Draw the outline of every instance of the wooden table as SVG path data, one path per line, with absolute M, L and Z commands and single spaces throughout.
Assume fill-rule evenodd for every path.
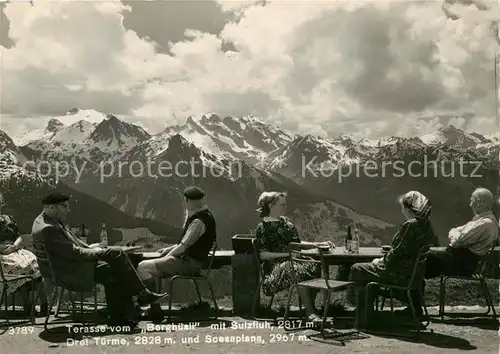
M 322 253 L 323 258 L 328 265 L 341 265 L 358 263 L 369 262 L 373 261 L 373 259 L 383 257 L 384 253 L 380 247 L 359 247 L 359 253 L 345 253 L 345 247 L 337 247 L 333 251 Z M 320 256 L 319 251 L 315 249 L 301 251 L 303 254 L 310 255 L 316 258 Z
M 260 278 L 259 265 L 255 264 L 252 255 L 248 254 L 237 254 L 232 250 L 218 250 L 215 254 L 213 268 L 217 268 L 230 265 L 233 271 L 233 309 L 237 308 L 239 312 L 244 313 L 250 311 L 253 300 L 254 290 Z M 345 253 L 345 247 L 337 247 L 332 252 L 322 254 L 328 265 L 340 265 L 349 266 L 357 263 L 370 262 L 374 259 L 383 257 L 384 253 L 380 247 L 360 247 L 359 253 L 355 254 L 351 253 Z M 161 255 L 157 252 L 136 252 L 137 261 L 157 258 Z M 318 249 L 301 251 L 306 254 L 319 257 Z M 446 247 L 433 247 L 430 249 L 436 251 L 446 249 Z M 500 253 L 500 246 L 494 249 Z M 241 295 L 235 294 L 236 292 L 241 293 Z M 287 257 L 287 254 L 282 255 Z
M 360 247 L 360 252 L 356 254 L 352 253 L 346 253 L 344 247 L 336 247 L 333 252 L 324 254 L 325 260 L 327 260 L 329 264 L 348 264 L 372 261 L 373 259 L 383 257 L 384 253 L 380 247 Z M 234 250 L 217 250 L 215 253 L 215 263 L 223 265 L 231 265 L 231 261 L 235 254 Z M 144 260 L 159 258 L 160 254 L 157 252 L 133 252 L 141 255 Z M 304 253 L 312 255 L 319 255 L 316 249 L 312 250 L 305 250 Z M 447 247 L 431 247 L 431 250 L 436 251 L 445 250 Z M 500 253 L 500 247 L 496 247 L 495 251 Z M 282 254 L 286 256 L 288 254 Z
M 323 253 L 323 256 L 326 263 L 330 265 L 342 265 L 366 262 L 370 262 L 374 259 L 383 257 L 386 252 L 383 252 L 380 247 L 360 247 L 359 253 L 345 253 L 345 247 L 336 247 L 332 252 Z M 317 249 L 303 250 L 302 253 L 316 257 L 319 257 L 319 253 Z M 431 247 L 430 250 L 433 251 L 443 251 L 448 247 Z M 500 252 L 500 247 L 495 247 L 494 250 L 496 252 Z
M 345 253 L 345 247 L 337 247 L 332 252 L 323 254 L 325 261 L 330 265 L 354 264 L 355 263 L 370 262 L 374 259 L 383 257 L 385 254 L 380 247 L 360 247 L 359 253 Z M 215 253 L 214 267 L 217 268 L 217 267 L 231 265 L 232 260 L 235 255 L 235 251 L 231 250 L 217 250 Z M 157 252 L 133 252 L 139 255 L 143 260 L 159 258 L 160 254 Z M 312 256 L 320 256 L 316 248 L 311 250 L 307 250 L 301 251 Z M 431 250 L 436 251 L 442 251 L 446 249 L 446 247 L 431 247 Z M 496 247 L 495 251 L 500 253 L 500 247 Z M 287 256 L 287 253 L 282 255 Z
M 431 250 L 434 251 L 443 251 L 448 247 L 431 247 Z M 500 246 L 494 248 L 494 252 L 500 252 Z

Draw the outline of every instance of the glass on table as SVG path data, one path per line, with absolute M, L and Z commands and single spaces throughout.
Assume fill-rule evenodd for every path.
M 351 241 L 351 253 L 358 254 L 359 254 L 359 241 Z
M 346 240 L 345 248 L 344 249 L 344 253 L 353 253 L 351 252 L 352 248 L 352 240 Z

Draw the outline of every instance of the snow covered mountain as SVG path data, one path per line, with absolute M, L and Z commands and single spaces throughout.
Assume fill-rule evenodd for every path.
M 41 183 L 45 181 L 38 175 L 32 166 L 25 164 L 27 160 L 13 141 L 6 133 L 0 130 L 0 180 L 5 181 L 9 181 L 14 179 L 19 180 L 31 179 L 37 183 Z
M 270 124 L 266 124 L 261 120 L 253 116 L 239 117 L 241 118 L 229 117 L 221 118 L 215 114 L 208 114 L 197 118 L 189 117 L 184 125 L 168 127 L 163 131 L 161 135 L 166 137 L 178 134 L 182 135 L 187 141 L 191 142 L 201 149 L 214 155 L 224 159 L 232 156 L 238 159 L 244 160 L 250 163 L 258 163 L 269 153 L 288 144 L 294 138 L 291 134 Z
M 327 170 L 335 169 L 342 165 L 348 165 L 360 162 L 376 151 L 371 147 L 358 144 L 348 136 L 342 136 L 332 140 L 327 140 L 323 138 L 307 135 L 303 137 L 299 136 L 289 144 L 269 154 L 260 165 L 267 169 L 278 172 L 295 181 L 301 183 L 305 177 L 305 168 L 309 169 L 315 173 L 327 173 Z
M 393 136 L 379 139 L 366 139 L 364 138 L 357 141 L 357 144 L 367 147 L 382 147 L 395 144 L 402 140 L 403 140 L 403 138 Z
M 434 227 L 443 238 L 451 228 L 470 219 L 469 196 L 475 187 L 483 186 L 498 194 L 499 182 L 498 143 L 492 142 L 478 143 L 485 141 L 476 135 L 472 136 L 477 139 L 478 144 L 462 146 L 454 140 L 444 141 L 428 144 L 416 137 L 392 139 L 391 143 L 371 144 L 354 142 L 348 139 L 327 140 L 308 136 L 297 139 L 287 146 L 270 155 L 266 161 L 271 171 L 285 175 L 315 193 L 329 197 L 361 213 L 367 213 L 396 224 L 401 217 L 401 211 L 396 202 L 399 195 L 411 190 L 418 190 L 427 195 L 435 207 Z
M 378 140 L 356 140 L 346 135 L 330 138 L 310 136 L 295 136 L 254 117 L 220 117 L 214 113 L 187 119 L 185 124 L 168 127 L 161 133 L 151 136 L 138 127 L 119 129 L 115 126 L 129 127 L 119 120 L 102 114 L 100 122 L 75 122 L 69 126 L 59 124 L 63 120 L 52 121 L 43 132 L 37 132 L 42 137 L 20 150 L 28 157 L 34 156 L 33 151 L 45 151 L 37 157 L 44 160 L 48 155 L 54 162 L 66 158 L 90 160 L 97 164 L 107 159 L 125 167 L 119 176 L 113 175 L 102 180 L 91 172 L 78 184 L 69 185 L 94 196 L 131 215 L 165 221 L 175 225 L 183 217 L 180 192 L 186 185 L 197 184 L 206 190 L 211 204 L 222 219 L 221 232 L 226 243 L 232 234 L 243 232 L 258 221 L 252 210 L 259 193 L 264 190 L 283 190 L 300 197 L 291 203 L 291 213 L 301 220 L 303 233 L 313 235 L 317 230 L 309 223 L 309 216 L 322 227 L 332 220 L 336 220 L 333 229 L 342 230 L 343 221 L 338 218 L 338 209 L 350 210 L 355 215 L 372 215 L 374 220 L 387 220 L 394 224 L 401 220 L 400 210 L 394 203 L 398 195 L 412 189 L 424 190 L 438 207 L 436 229 L 442 233 L 469 216 L 468 195 L 474 186 L 483 185 L 495 190 L 498 177 L 491 173 L 498 167 L 499 141 L 473 133 L 466 133 L 452 126 L 442 128 L 433 134 L 413 138 L 391 137 Z M 481 178 L 458 176 L 448 177 L 446 173 L 451 161 L 481 162 Z M 409 172 L 410 163 L 420 161 L 421 165 L 410 170 L 421 175 L 417 178 L 407 175 L 394 177 L 394 164 L 399 160 Z M 153 174 L 130 170 L 134 161 L 150 163 Z M 444 164 L 423 173 L 425 159 Z M 102 143 L 106 136 L 112 141 L 110 150 L 120 152 L 113 154 L 104 148 L 108 145 Z M 116 136 L 135 137 L 118 144 Z M 88 141 L 100 152 L 90 155 Z M 375 170 L 371 167 L 370 176 L 363 170 L 370 164 L 376 164 Z M 110 129 L 96 129 L 104 123 L 116 128 Z M 450 194 L 454 198 L 452 207 L 448 206 Z M 465 169 L 469 172 L 473 171 L 472 163 Z M 312 215 L 322 215 L 321 219 L 315 219 Z M 380 221 L 373 224 L 384 225 Z
M 159 144 L 157 140 L 151 139 L 135 147 L 117 162 L 123 166 L 132 161 L 148 161 L 154 175 L 146 174 L 139 175 L 125 167 L 121 176 L 113 175 L 101 180 L 96 176 L 75 186 L 81 191 L 91 194 L 136 217 L 153 219 L 180 226 L 184 220 L 182 198 L 182 190 L 188 185 L 196 184 L 206 191 L 207 201 L 217 220 L 219 240 L 221 247 L 231 247 L 230 239 L 234 234 L 250 232 L 260 221 L 254 210 L 259 194 L 266 190 L 286 191 L 289 195 L 289 213 L 297 217 L 297 226 L 305 239 L 336 239 L 338 243 L 345 234 L 345 225 L 356 221 L 368 243 L 376 244 L 390 234 L 391 224 L 373 217 L 362 215 L 334 201 L 316 195 L 280 175 L 259 169 L 244 161 L 232 158 L 224 159 L 201 150 L 178 134 L 170 136 L 162 135 L 162 148 L 160 153 L 154 144 Z
M 100 123 L 106 118 L 106 115 L 98 111 L 86 109 L 87 110 L 81 110 L 74 108 L 67 112 L 64 116 L 54 117 L 48 121 L 46 128 L 42 129 L 38 129 L 13 138 L 13 139 L 17 146 L 23 146 L 33 141 L 38 140 L 47 141 L 51 140 L 58 131 L 81 121 L 82 121 L 89 126 Z M 79 140 L 81 139 L 80 134 L 74 129 L 75 138 Z M 61 136 L 57 141 L 64 141 Z M 81 134 L 84 131 L 80 131 Z
M 349 136 L 343 135 L 328 139 L 308 135 L 304 136 L 296 136 L 262 120 L 252 116 L 222 118 L 216 114 L 206 114 L 199 117 L 188 117 L 184 125 L 168 126 L 162 133 L 151 135 L 139 126 L 124 122 L 112 115 L 107 115 L 96 111 L 72 109 L 66 116 L 50 119 L 46 128 L 28 133 L 16 140 L 26 157 L 38 160 L 56 160 L 67 159 L 90 162 L 90 166 L 106 161 L 116 161 L 125 155 L 135 154 L 139 151 L 151 158 L 158 156 L 167 148 L 169 139 L 177 134 L 206 154 L 202 158 L 207 164 L 213 164 L 217 161 L 237 161 L 242 160 L 259 168 L 270 169 L 292 178 L 298 178 L 294 173 L 304 160 L 309 161 L 314 158 L 314 162 L 309 165 L 311 169 L 325 168 L 330 169 L 342 165 L 356 164 L 382 154 L 392 152 L 391 146 L 410 145 L 410 149 L 422 149 L 426 146 L 441 148 L 453 147 L 460 151 L 471 150 L 479 151 L 498 161 L 500 142 L 496 139 L 490 139 L 476 133 L 467 133 L 452 126 L 443 127 L 434 133 L 417 138 L 388 137 L 376 140 L 363 139 L 356 141 Z M 141 149 L 136 149 L 136 145 L 141 145 Z
M 118 160 L 125 155 L 131 156 L 140 152 L 150 158 L 161 155 L 168 146 L 169 139 L 177 135 L 192 143 L 206 155 L 205 161 L 210 164 L 217 164 L 217 161 L 245 161 L 251 164 L 258 163 L 269 153 L 289 143 L 292 139 L 291 134 L 263 122 L 255 117 L 250 116 L 238 118 L 230 117 L 221 118 L 214 114 L 206 115 L 196 118 L 188 117 L 185 124 L 168 127 L 159 134 L 151 135 L 141 127 L 124 122 L 116 117 L 90 110 L 79 111 L 75 109 L 69 112 L 66 116 L 54 118 L 49 121 L 46 128 L 27 133 L 16 140 L 27 157 L 35 161 L 62 161 L 75 162 L 79 166 L 85 165 L 87 169 L 95 171 L 99 164 Z M 61 123 L 70 121 L 70 125 Z M 139 149 L 135 145 L 142 145 Z
M 37 162 L 48 161 L 60 163 L 64 161 L 72 166 L 83 167 L 90 171 L 95 170 L 101 164 L 118 158 L 127 152 L 135 145 L 149 138 L 150 134 L 140 127 L 122 121 L 113 115 L 100 113 L 95 111 L 84 111 L 72 110 L 65 116 L 51 119 L 48 123 L 46 128 L 28 133 L 18 139 L 18 143 L 25 144 L 20 146 L 20 150 L 29 160 Z M 66 126 L 62 121 L 68 121 L 68 117 L 71 124 Z M 88 118 L 89 120 L 78 118 Z
M 131 229 L 145 227 L 157 235 L 170 237 L 181 230 L 162 223 L 144 219 L 136 218 L 116 209 L 110 205 L 91 196 L 77 191 L 62 183 L 57 183 L 53 176 L 45 176 L 39 173 L 34 165 L 28 164 L 25 158 L 13 141 L 6 133 L 0 130 L 0 190 L 4 196 L 7 204 L 4 211 L 15 218 L 22 233 L 30 233 L 34 218 L 41 212 L 40 202 L 42 197 L 55 190 L 71 196 L 71 224 L 76 225 L 86 224 L 96 238 L 91 240 L 97 241 L 102 222 L 106 222 L 109 229 L 110 243 L 119 242 L 121 235 L 112 229 L 117 228 Z
M 252 165 L 249 161 L 257 161 L 268 153 L 291 141 L 290 135 L 276 128 L 266 125 L 254 117 L 220 119 L 216 114 L 195 119 L 188 118 L 185 125 L 168 128 L 155 136 L 139 135 L 137 141 L 120 146 L 116 143 L 113 149 L 121 154 L 104 153 L 91 155 L 88 150 L 106 137 L 114 137 L 111 141 L 117 142 L 116 136 L 136 136 L 138 129 L 126 130 L 131 127 L 112 117 L 105 118 L 100 122 L 75 122 L 69 126 L 62 125 L 53 119 L 43 132 L 38 132 L 38 139 L 21 148 L 32 156 L 38 151 L 37 159 L 42 160 L 49 158 L 54 163 L 65 161 L 70 157 L 75 160 L 90 160 L 96 164 L 108 162 L 112 172 L 104 176 L 91 169 L 77 184 L 72 175 L 64 179 L 71 187 L 95 197 L 134 217 L 155 220 L 170 224 L 181 226 L 183 219 L 182 191 L 186 185 L 196 184 L 205 190 L 209 204 L 217 218 L 221 247 L 230 247 L 230 240 L 233 234 L 249 232 L 260 222 L 254 210 L 258 195 L 265 190 L 287 191 L 290 195 L 290 213 L 296 216 L 301 234 L 308 239 L 337 238 L 338 243 L 345 233 L 345 225 L 354 222 L 358 223 L 367 243 L 376 244 L 384 239 L 393 225 L 384 221 L 361 214 L 336 202 L 316 195 L 278 174 L 260 169 Z M 100 151 L 104 150 L 100 144 Z
M 480 144 L 490 143 L 493 141 L 481 135 L 476 133 L 467 133 L 460 129 L 459 129 L 452 125 L 440 128 L 437 132 L 425 135 L 421 137 L 422 141 L 428 145 L 438 145 L 440 144 L 450 146 L 454 146 L 463 148 L 467 148 L 474 147 Z
M 378 140 L 363 139 L 356 141 L 345 135 L 331 139 L 310 136 L 298 137 L 289 144 L 269 154 L 262 162 L 261 166 L 284 175 L 299 183 L 304 183 L 304 173 L 327 175 L 331 176 L 341 168 L 367 164 L 398 159 L 408 161 L 421 159 L 425 156 L 429 160 L 434 159 L 452 161 L 457 161 L 461 159 L 471 161 L 482 161 L 484 165 L 493 168 L 498 165 L 500 146 L 498 139 L 489 139 L 477 133 L 467 133 L 452 126 L 448 126 L 440 129 L 435 133 L 419 137 L 404 138 L 400 137 L 391 137 Z

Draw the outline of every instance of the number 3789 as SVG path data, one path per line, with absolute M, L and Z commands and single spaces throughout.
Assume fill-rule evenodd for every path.
M 34 331 L 34 327 L 32 326 L 22 326 L 20 327 L 9 327 L 8 332 L 9 335 L 23 335 L 32 334 Z

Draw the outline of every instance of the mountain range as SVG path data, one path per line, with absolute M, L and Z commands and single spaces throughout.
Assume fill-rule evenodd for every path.
M 397 196 L 409 190 L 418 189 L 429 197 L 434 206 L 433 223 L 440 238 L 445 239 L 448 228 L 467 221 L 472 216 L 468 207 L 469 196 L 475 186 L 485 186 L 496 192 L 498 185 L 498 157 L 500 142 L 475 133 L 467 133 L 452 126 L 444 127 L 432 134 L 416 138 L 390 137 L 378 140 L 356 140 L 346 135 L 328 138 L 309 135 L 299 136 L 256 117 L 221 117 L 214 113 L 187 118 L 185 124 L 167 127 L 158 134 L 150 134 L 140 127 L 123 121 L 112 115 L 89 110 L 72 109 L 64 116 L 52 118 L 45 129 L 33 131 L 12 140 L 4 133 L 0 136 L 1 166 L 16 166 L 27 160 L 39 163 L 49 161 L 40 172 L 30 171 L 30 181 L 54 180 L 54 169 L 65 164 L 72 167 L 65 176 L 57 176 L 59 184 L 77 194 L 96 200 L 139 223 L 150 220 L 162 225 L 166 232 L 183 224 L 182 189 L 195 183 L 205 190 L 209 207 L 215 214 L 218 224 L 219 244 L 225 248 L 230 247 L 230 237 L 235 234 L 251 232 L 259 221 L 254 209 L 259 194 L 266 189 L 288 192 L 288 213 L 306 240 L 328 239 L 342 242 L 347 224 L 354 222 L 359 225 L 363 244 L 380 244 L 389 242 L 397 225 L 402 222 L 402 214 L 396 202 Z M 425 176 L 396 175 L 395 162 L 409 163 L 413 161 L 435 161 L 442 165 L 428 169 Z M 442 172 L 461 159 L 468 161 L 467 176 L 448 176 Z M 365 168 L 372 164 L 371 175 L 351 172 Z M 86 219 L 91 219 L 95 209 L 87 209 Z M 14 194 L 20 186 L 12 185 L 9 189 Z M 422 165 L 411 170 L 416 172 L 425 170 Z M 482 177 L 472 177 L 470 172 L 475 172 Z M 476 172 L 473 163 L 481 163 Z M 148 166 L 148 173 L 140 167 Z M 69 119 L 73 124 L 64 124 Z
M 0 190 L 5 197 L 6 205 L 3 212 L 12 215 L 18 224 L 21 232 L 25 234 L 30 233 L 33 221 L 42 210 L 41 198 L 50 192 L 57 191 L 69 195 L 71 200 L 72 225 L 77 227 L 83 224 L 91 231 L 89 242 L 98 242 L 102 223 L 107 223 L 109 241 L 115 243 L 122 240 L 122 232 L 116 232 L 117 228 L 128 229 L 135 229 L 146 228 L 156 235 L 163 236 L 165 242 L 172 242 L 180 236 L 181 229 L 154 220 L 139 218 L 129 215 L 100 200 L 71 188 L 66 184 L 61 182 L 57 183 L 54 177 L 38 173 L 34 167 L 26 163 L 26 158 L 8 135 L 0 130 Z

